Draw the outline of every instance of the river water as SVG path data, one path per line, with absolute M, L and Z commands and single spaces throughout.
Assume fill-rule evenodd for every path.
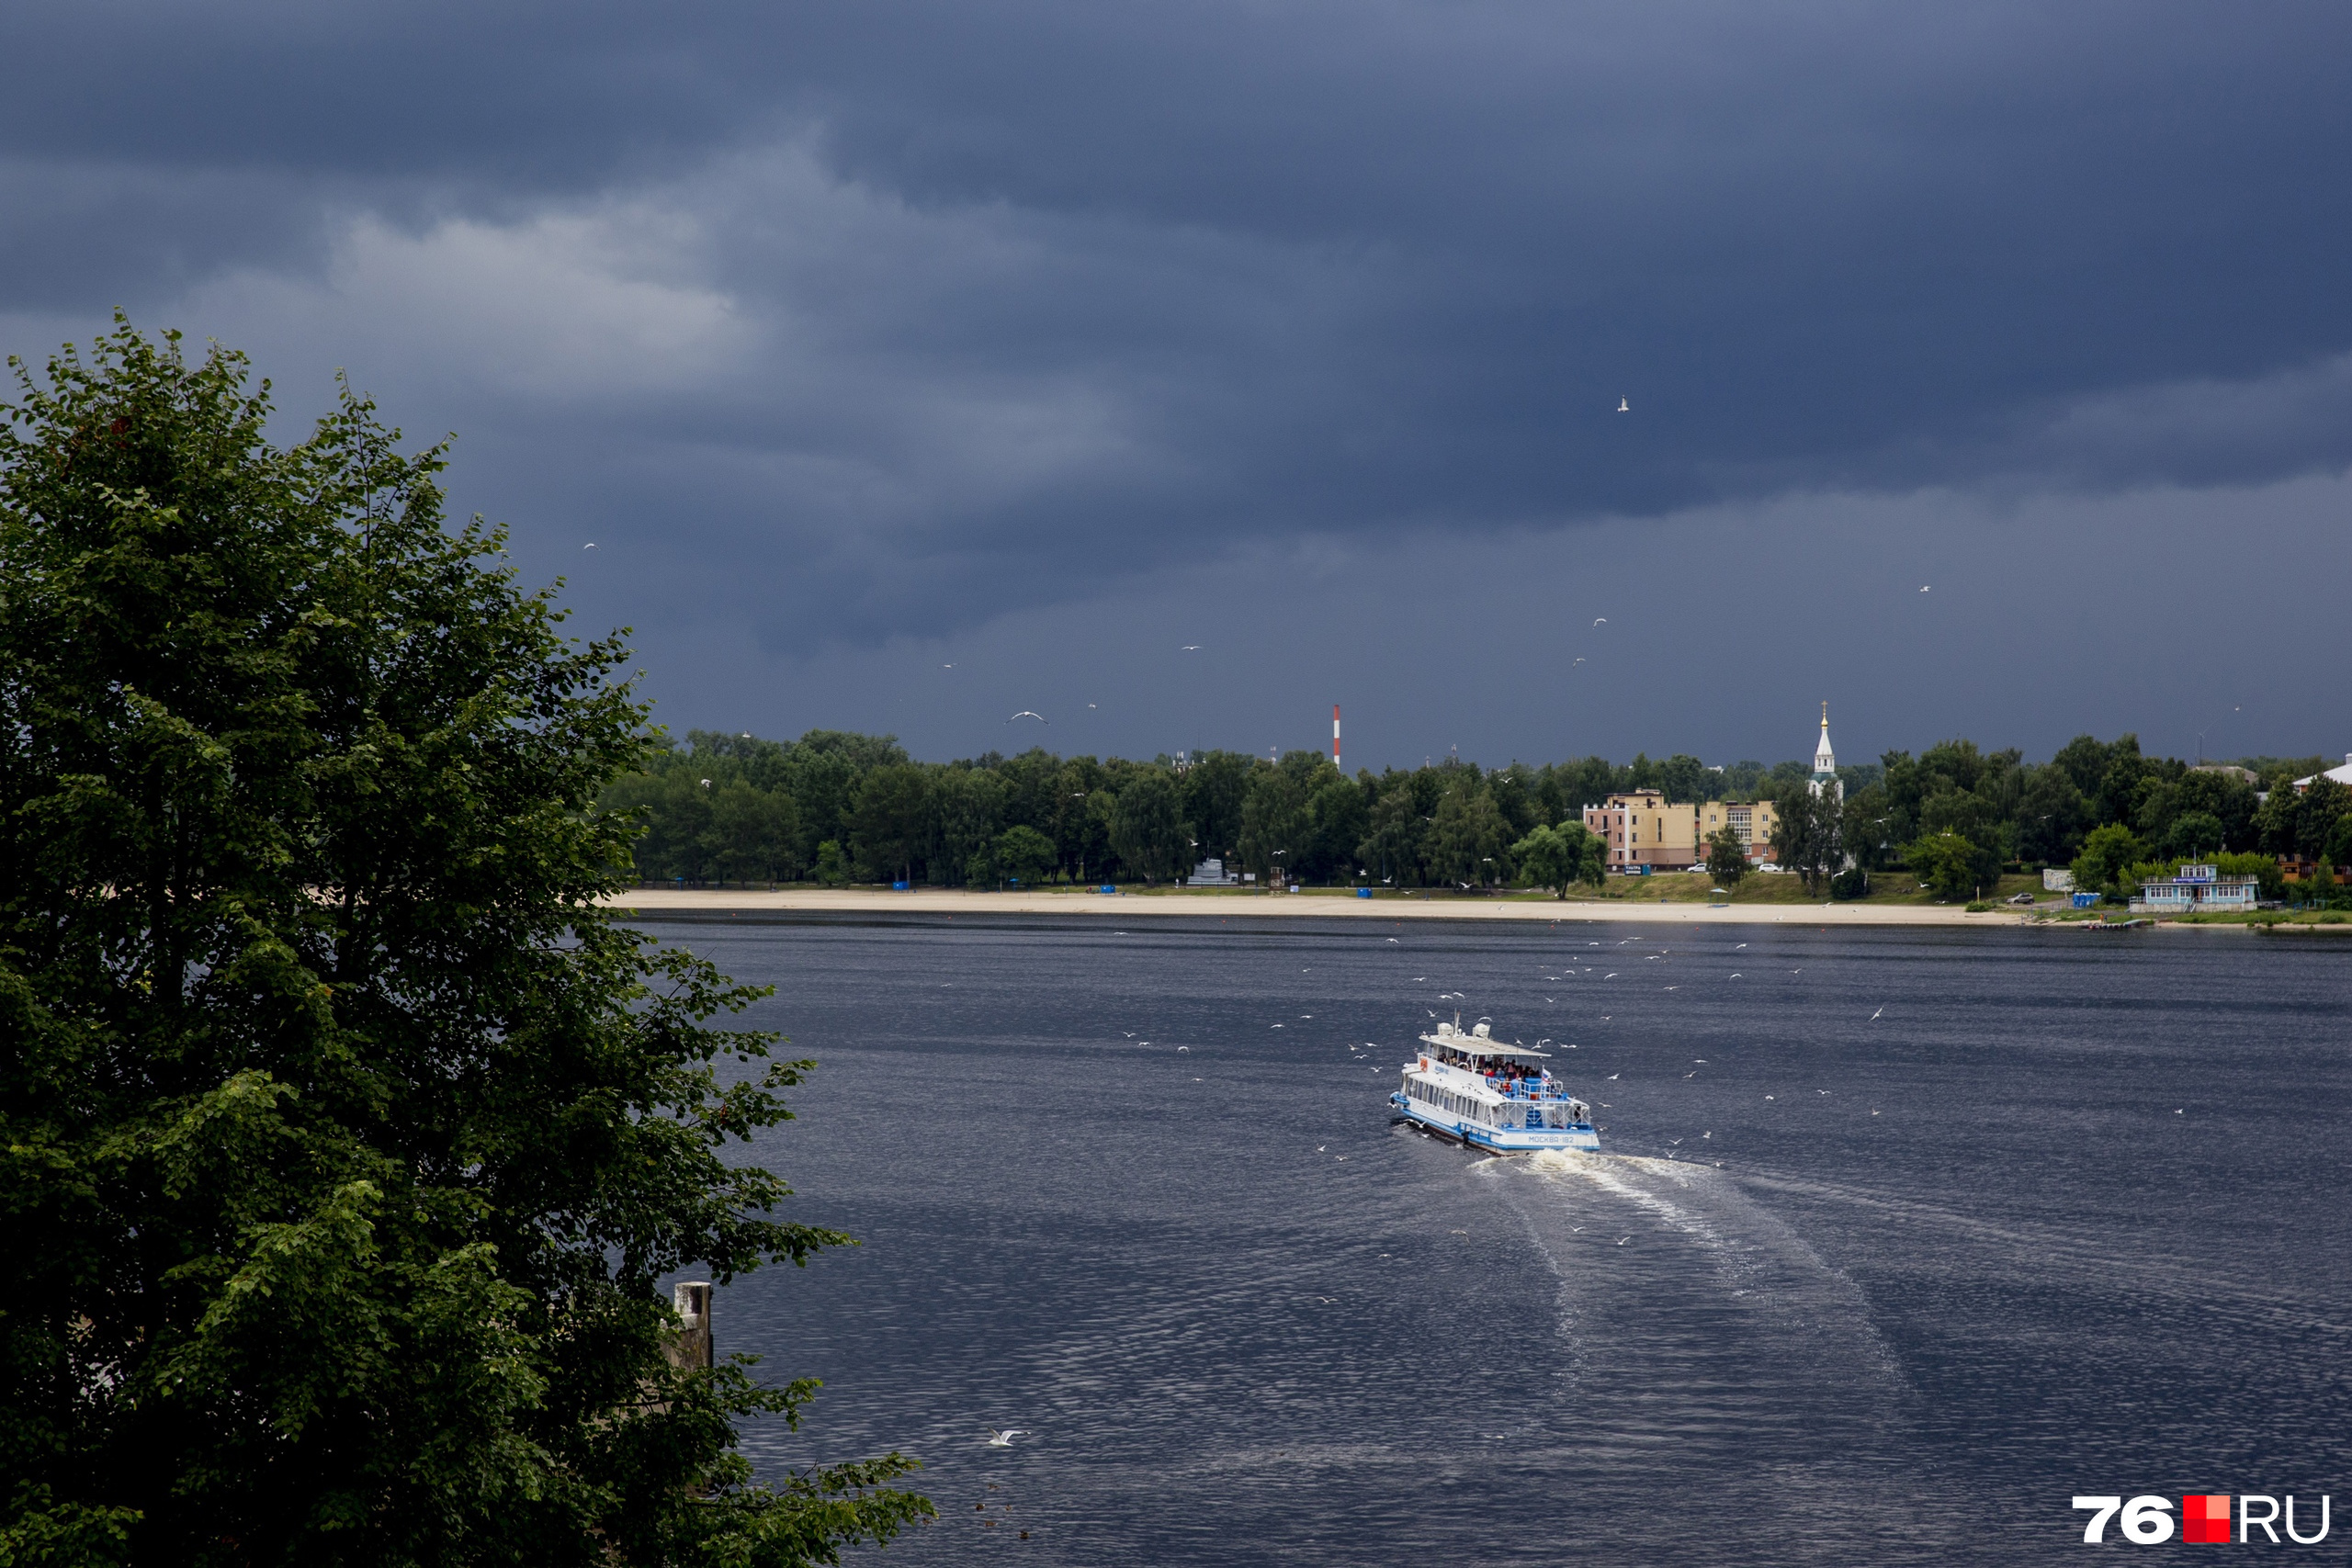
M 742 1278 L 717 1297 L 719 1348 L 826 1383 L 800 1432 L 752 1427 L 744 1450 L 764 1470 L 903 1450 L 942 1517 L 888 1551 L 897 1563 L 1990 1563 L 2068 1559 L 2084 1551 L 2075 1494 L 2294 1493 L 2306 1535 L 2318 1495 L 2352 1499 L 2352 942 L 2195 932 L 1616 927 L 1606 924 L 939 918 L 647 922 L 777 995 L 753 1015 L 821 1066 L 757 1156 L 795 1184 L 794 1217 L 848 1229 L 865 1245 Z M 1545 1049 L 1604 1127 L 1602 1155 L 1488 1160 L 1392 1124 L 1385 1100 L 1418 1030 L 1454 1013 Z M 2341 1562 L 2352 1524 L 2336 1519 L 2325 1542 L 2288 1555 Z

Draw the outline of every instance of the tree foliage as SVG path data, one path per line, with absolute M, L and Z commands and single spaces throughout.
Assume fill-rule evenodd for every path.
M 567 642 L 548 598 L 517 591 L 493 530 L 444 525 L 437 447 L 412 456 L 348 390 L 305 442 L 277 449 L 241 358 L 217 349 L 198 365 L 126 328 L 20 380 L 0 449 L 0 995 L 11 1048 L 0 1074 L 11 1266 L 0 1286 L 1 1562 L 796 1564 L 888 1536 L 929 1506 L 888 1484 L 910 1466 L 896 1455 L 757 1485 L 733 1447 L 739 1418 L 796 1413 L 813 1385 L 760 1388 L 740 1362 L 708 1371 L 671 1367 L 662 1275 L 698 1263 L 720 1280 L 847 1239 L 769 1217 L 788 1189 L 726 1147 L 778 1122 L 805 1064 L 766 1063 L 769 1037 L 709 1025 L 757 994 L 611 921 L 594 906 L 628 857 L 630 819 L 588 809 L 607 780 L 641 761 L 644 711 L 621 682 L 618 641 Z
M 1788 784 L 1775 801 L 1772 845 L 1775 859 L 1782 870 L 1798 874 L 1809 895 L 1818 895 L 1844 866 L 1843 825 L 1839 805 L 1829 794 L 1814 790 L 1808 783 Z
M 1011 828 L 1028 828 L 1054 847 L 1048 877 L 1162 880 L 1211 855 L 1261 875 L 1321 884 L 1366 877 L 1396 886 L 1496 886 L 1521 879 L 1514 848 L 1536 827 L 1571 822 L 1611 794 L 1656 786 L 1676 800 L 1781 798 L 1810 784 L 1811 761 L 1734 762 L 1717 773 L 1686 753 L 1619 764 L 1600 757 L 1488 770 L 1451 758 L 1420 768 L 1342 775 L 1323 751 L 1299 749 L 1274 761 L 1214 749 L 1146 761 L 1028 751 L 934 763 L 913 762 L 894 739 L 814 730 L 791 742 L 697 730 L 603 792 L 604 808 L 634 810 L 646 829 L 632 850 L 639 875 L 695 882 L 902 879 L 952 887 L 1004 875 L 991 846 Z M 2236 770 L 2147 756 L 2131 734 L 2108 742 L 2079 736 L 2042 765 L 1961 739 L 1838 769 L 1845 802 L 1835 821 L 1813 826 L 1859 869 L 1901 866 L 1905 845 L 1948 833 L 1966 838 L 1988 863 L 2069 863 L 2094 828 L 2120 824 L 2146 844 L 2172 852 L 2319 855 L 2344 816 L 2345 791 L 2331 780 L 2301 795 L 2284 784 L 2319 770 L 2319 759 L 2248 759 L 2269 800 L 2257 810 L 2256 785 Z M 1121 800 L 1133 788 L 1143 789 L 1151 809 L 1117 833 Z M 1162 780 L 1174 783 L 1174 828 L 1158 798 Z M 1146 818 L 1160 825 L 1157 838 L 1131 830 Z M 1179 828 L 1186 840 L 1179 856 L 1167 853 Z
M 2070 868 L 2075 888 L 2086 892 L 2117 892 L 2120 876 L 2127 868 L 2148 858 L 2145 845 L 2121 823 L 2109 823 L 2091 831 Z
M 1974 898 L 1998 876 L 1998 863 L 1990 852 L 1963 834 L 1949 830 L 1925 836 L 1905 848 L 1906 863 L 1922 883 L 1948 899 Z
M 1556 889 L 1556 896 L 1565 899 L 1569 886 L 1581 883 L 1600 887 L 1605 881 L 1606 844 L 1579 822 L 1564 822 L 1555 826 L 1538 826 L 1511 847 L 1511 854 L 1519 869 L 1519 879 L 1522 885 Z
M 1719 829 L 1707 840 L 1705 868 L 1712 878 L 1726 887 L 1734 887 L 1747 874 L 1749 867 L 1747 849 L 1733 828 L 1727 826 Z

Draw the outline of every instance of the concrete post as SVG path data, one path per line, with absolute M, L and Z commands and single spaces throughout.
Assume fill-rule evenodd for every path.
M 682 1320 L 682 1326 L 673 1336 L 667 1351 L 670 1361 L 684 1371 L 709 1370 L 715 1366 L 715 1345 L 711 1323 L 712 1286 L 708 1281 L 686 1281 L 676 1284 L 673 1291 L 673 1307 Z

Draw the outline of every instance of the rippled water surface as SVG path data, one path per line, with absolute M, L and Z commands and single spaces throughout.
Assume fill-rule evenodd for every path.
M 1088 1563 L 2013 1562 L 2081 1554 L 2075 1493 L 2290 1492 L 2351 1506 L 2352 942 L 2210 932 L 1822 931 L 1787 924 L 1670 932 L 1605 925 L 913 919 L 885 922 L 663 922 L 648 927 L 778 991 L 756 1014 L 821 1066 L 759 1156 L 796 1185 L 795 1217 L 851 1230 L 865 1246 L 741 1279 L 718 1297 L 719 1347 L 827 1384 L 800 1434 L 754 1428 L 745 1450 L 768 1470 L 896 1449 L 919 1456 L 942 1519 L 890 1549 L 887 1562 Z M 1455 1011 L 1547 1050 L 1603 1124 L 1604 1155 L 1487 1160 L 1390 1124 L 1385 1100 L 1418 1029 Z M 2352 1522 L 2322 1546 L 2290 1554 L 2341 1561 Z

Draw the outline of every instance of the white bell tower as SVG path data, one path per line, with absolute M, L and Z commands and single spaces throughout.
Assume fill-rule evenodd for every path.
M 1815 795 L 1827 792 L 1834 802 L 1842 805 L 1842 784 L 1838 775 L 1834 750 L 1828 730 L 1826 700 L 1822 703 L 1821 727 L 1815 751 L 1810 786 Z

